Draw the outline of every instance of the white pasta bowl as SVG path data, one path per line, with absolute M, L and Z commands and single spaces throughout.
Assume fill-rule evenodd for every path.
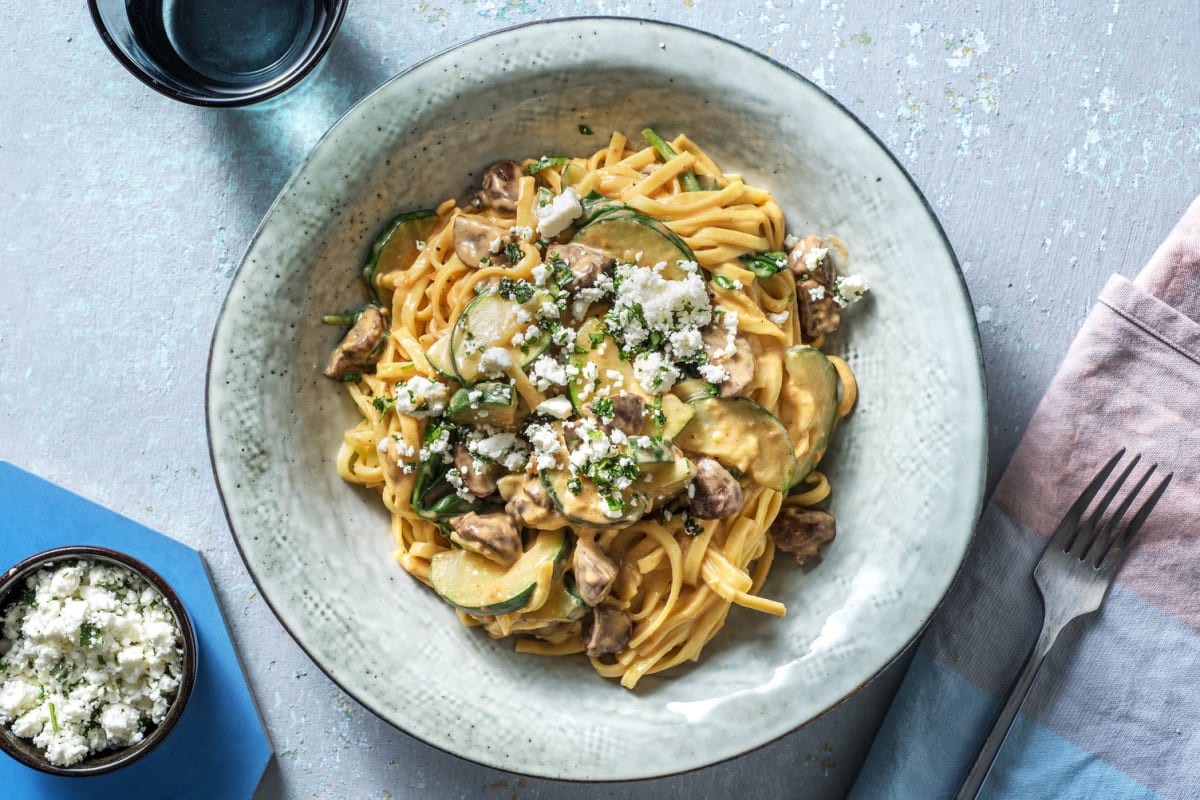
M 844 700 L 887 665 L 921 631 L 956 573 L 979 512 L 985 468 L 985 400 L 977 334 L 961 274 L 941 228 L 917 188 L 880 142 L 837 102 L 805 79 L 759 54 L 712 36 L 662 23 L 589 17 L 538 23 L 495 33 L 418 64 L 366 97 L 331 129 L 285 187 L 262 223 L 237 273 L 214 334 L 208 379 L 208 425 L 214 469 L 233 534 L 250 572 L 281 622 L 332 680 L 380 717 L 428 744 L 490 766 L 537 776 L 585 780 L 634 779 L 675 773 L 736 756 L 790 732 Z M 450 608 L 395 563 L 387 515 L 377 495 L 343 484 L 334 463 L 341 438 L 357 413 L 338 385 L 319 375 L 339 332 L 319 323 L 319 314 L 361 303 L 360 268 L 372 241 L 392 215 L 457 196 L 495 159 L 587 154 L 601 147 L 613 128 L 634 136 L 648 125 L 667 135 L 686 132 L 726 170 L 773 192 L 795 233 L 833 233 L 849 245 L 852 268 L 870 279 L 870 299 L 853 307 L 832 350 L 844 356 L 859 376 L 861 400 L 821 465 L 831 481 L 840 534 L 816 569 L 801 571 L 780 558 L 762 592 L 789 607 L 782 620 L 737 609 L 698 663 L 645 678 L 632 693 L 596 675 L 583 658 L 552 660 L 512 652 L 512 644 L 461 626 Z

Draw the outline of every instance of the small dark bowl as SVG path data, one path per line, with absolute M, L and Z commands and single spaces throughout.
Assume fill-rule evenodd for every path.
M 75 545 L 51 549 L 27 558 L 0 575 L 0 613 L 8 610 L 14 590 L 23 586 L 26 578 L 38 570 L 64 561 L 85 560 L 99 561 L 126 568 L 143 578 L 161 594 L 173 612 L 179 625 L 183 650 L 179 688 L 163 721 L 152 729 L 141 742 L 128 747 L 100 752 L 67 767 L 51 764 L 33 743 L 12 733 L 8 725 L 0 725 L 0 748 L 23 764 L 49 774 L 79 777 L 107 773 L 128 765 L 140 759 L 160 744 L 169 734 L 185 711 L 195 680 L 198 650 L 194 631 L 182 602 L 165 580 L 142 562 L 126 554 L 106 548 L 87 545 Z

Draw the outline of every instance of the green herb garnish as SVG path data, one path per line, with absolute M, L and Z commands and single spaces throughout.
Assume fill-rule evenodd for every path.
M 567 158 L 562 156 L 552 157 L 543 156 L 526 168 L 527 175 L 534 175 L 545 169 L 552 168 L 561 167 L 567 162 Z

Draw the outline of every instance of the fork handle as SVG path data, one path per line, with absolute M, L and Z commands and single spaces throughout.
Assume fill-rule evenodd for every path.
M 1047 620 L 1021 671 L 1013 683 L 1003 707 L 988 733 L 978 754 L 955 796 L 955 800 L 974 800 L 977 796 L 1045 658 L 1053 646 L 1062 627 Z

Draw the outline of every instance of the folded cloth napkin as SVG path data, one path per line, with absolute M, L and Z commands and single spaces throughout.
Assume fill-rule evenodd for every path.
M 1143 464 L 1158 463 L 1160 475 L 1174 471 L 1174 480 L 1147 522 L 1099 613 L 1070 624 L 1042 668 L 981 793 L 982 798 L 1087 798 L 1200 798 L 1200 199 L 1196 200 L 1135 281 L 1111 276 L 1041 403 L 985 511 L 959 576 L 930 624 L 852 792 L 851 800 L 949 798 L 955 793 L 1040 629 L 1042 604 L 1031 571 L 1063 514 L 1100 466 L 1122 446 L 1143 454 Z

